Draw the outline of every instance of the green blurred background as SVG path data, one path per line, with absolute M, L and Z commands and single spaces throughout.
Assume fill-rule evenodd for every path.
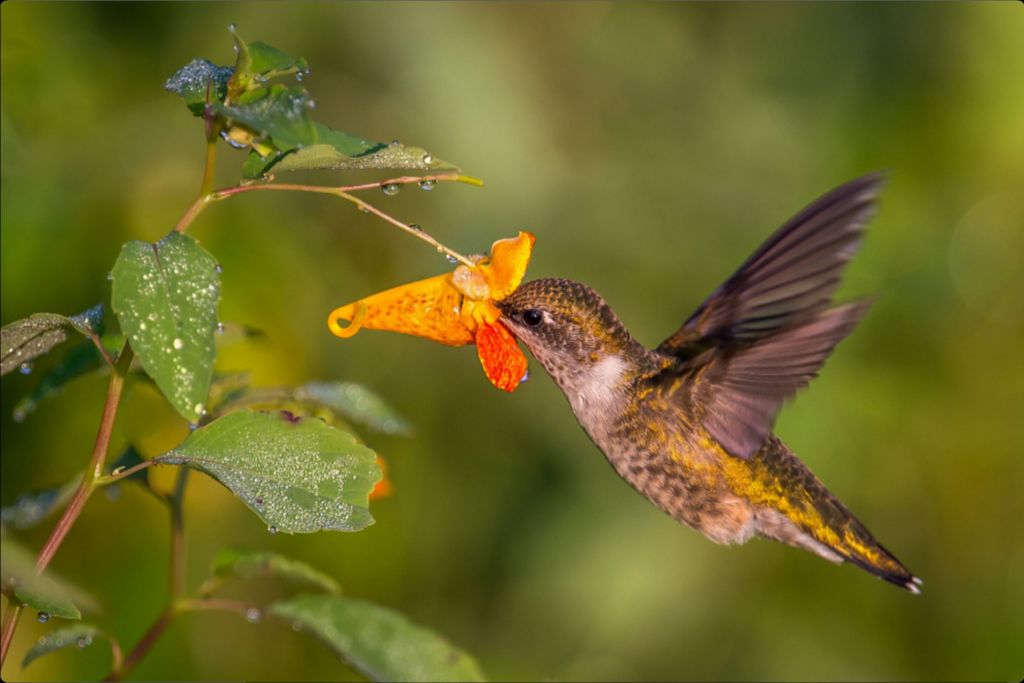
M 939 4 L 143 4 L 5 4 L 2 11 L 2 322 L 40 311 L 75 313 L 109 297 L 107 274 L 124 240 L 162 237 L 187 207 L 199 186 L 203 149 L 201 125 L 161 84 L 193 56 L 233 62 L 227 26 L 309 59 L 317 119 L 360 136 L 418 144 L 487 181 L 485 189 L 448 185 L 368 198 L 464 252 L 485 251 L 494 240 L 528 228 L 539 237 L 529 276 L 564 276 L 590 283 L 605 296 L 639 339 L 653 346 L 670 332 L 768 233 L 815 196 L 865 171 L 892 171 L 880 212 L 839 296 L 877 296 L 873 310 L 805 394 L 783 412 L 777 431 L 926 584 L 920 597 L 781 545 L 756 541 L 743 548 L 718 547 L 661 514 L 616 477 L 576 424 L 565 400 L 534 362 L 533 379 L 511 396 L 490 388 L 470 347 L 454 349 L 399 335 L 365 332 L 345 342 L 328 334 L 324 317 L 334 306 L 450 267 L 428 247 L 330 197 L 276 194 L 242 196 L 208 209 L 191 231 L 224 265 L 221 317 L 265 329 L 269 338 L 223 348 L 219 369 L 251 369 L 258 385 L 294 384 L 317 378 L 357 380 L 377 389 L 416 426 L 416 438 L 367 436 L 388 461 L 396 493 L 373 506 L 377 524 L 363 533 L 275 537 L 230 494 L 202 476 L 193 477 L 187 507 L 192 586 L 222 544 L 272 549 L 307 560 L 337 576 L 347 593 L 397 608 L 474 653 L 494 679 L 1018 679 L 1024 672 L 1024 545 L 1021 532 L 1024 437 L 1024 90 L 1023 11 L 1019 3 Z M 164 509 L 132 486 L 117 499 L 94 498 L 52 565 L 102 599 L 98 622 L 131 646 L 164 604 L 168 526 Z M 353 677 L 324 646 L 275 622 L 248 625 L 235 616 L 204 612 L 179 620 L 136 673 L 137 678 L 330 679 Z M 20 425 L 10 419 L 13 405 L 39 375 L 3 379 L 2 500 L 70 478 L 88 459 L 106 388 L 102 375 L 77 382 Z M 182 438 L 187 429 L 149 388 L 130 390 L 114 435 L 153 456 Z M 17 660 L 47 627 L 25 618 L 17 635 L 5 680 L 102 677 L 110 662 L 104 645 L 48 657 L 22 672 Z M 218 184 L 234 183 L 243 155 L 223 146 Z M 52 527 L 52 520 L 19 536 L 36 550 Z M 268 600 L 285 589 L 271 581 L 253 586 L 255 600 Z M 324 174 L 305 178 L 325 183 L 384 176 Z

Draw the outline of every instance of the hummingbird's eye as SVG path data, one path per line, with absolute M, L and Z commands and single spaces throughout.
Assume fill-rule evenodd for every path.
M 522 317 L 525 324 L 529 326 L 534 327 L 538 325 L 542 322 L 543 316 L 541 311 L 537 309 L 528 309 L 523 312 Z

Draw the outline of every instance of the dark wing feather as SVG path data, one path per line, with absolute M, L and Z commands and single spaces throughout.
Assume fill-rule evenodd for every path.
M 693 359 L 687 365 L 693 380 L 691 397 L 703 410 L 702 423 L 712 437 L 734 456 L 748 459 L 760 448 L 771 429 L 781 404 L 814 378 L 837 343 L 851 332 L 867 309 L 868 302 L 856 302 L 821 311 L 756 343 L 730 349 L 720 348 L 712 349 Z
M 881 175 L 873 174 L 850 181 L 815 201 L 778 230 L 727 280 L 695 311 L 679 330 L 660 345 L 658 351 L 685 359 L 694 357 L 713 345 L 734 342 L 752 342 L 767 336 L 803 317 L 826 308 L 839 282 L 842 271 L 859 246 L 882 184 Z

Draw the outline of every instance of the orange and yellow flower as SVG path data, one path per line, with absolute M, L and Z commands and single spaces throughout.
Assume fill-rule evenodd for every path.
M 530 232 L 520 232 L 517 237 L 495 241 L 489 257 L 474 257 L 474 266 L 460 265 L 452 272 L 393 288 L 336 309 L 328 316 L 328 328 L 338 337 L 349 338 L 362 328 L 388 330 L 422 337 L 453 346 L 475 343 L 485 373 L 494 386 L 509 392 L 516 389 L 526 374 L 527 360 L 511 333 L 498 322 L 502 312 L 493 304 L 511 295 L 521 283 L 530 259 L 535 238 Z

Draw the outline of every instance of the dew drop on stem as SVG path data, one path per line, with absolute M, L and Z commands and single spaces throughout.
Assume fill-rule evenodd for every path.
M 396 195 L 400 190 L 400 185 L 393 183 L 390 183 L 381 185 L 381 189 L 385 195 L 392 196 Z
M 48 612 L 41 611 L 37 613 L 37 621 L 40 623 L 46 623 L 50 620 L 51 616 Z
M 429 191 L 433 189 L 435 185 L 435 181 L 431 180 L 423 180 L 418 183 L 420 188 L 426 191 Z
M 28 362 L 24 362 L 19 366 L 19 370 L 20 374 L 25 375 L 31 374 L 33 367 L 32 363 Z
M 262 618 L 262 613 L 258 608 L 252 607 L 247 609 L 245 614 L 246 620 L 250 623 L 255 623 L 259 622 Z

